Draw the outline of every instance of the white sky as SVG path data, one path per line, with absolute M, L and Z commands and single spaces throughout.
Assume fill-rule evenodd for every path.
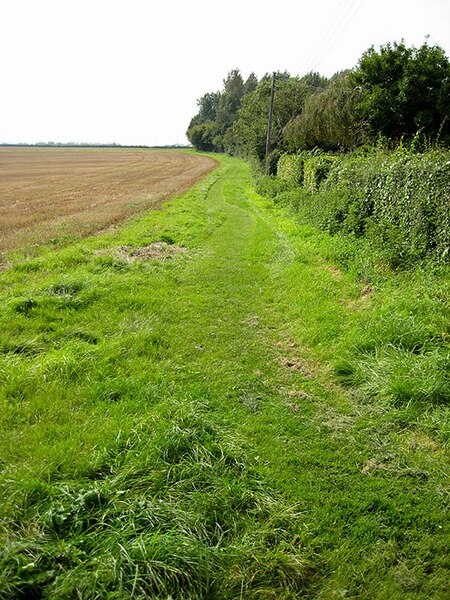
M 287 70 L 294 75 L 302 75 L 313 68 L 328 76 L 339 70 L 355 66 L 360 56 L 369 46 L 404 39 L 407 45 L 421 45 L 427 35 L 450 55 L 450 0 L 226 0 L 222 2 L 205 0 L 37 0 L 0 0 L 0 142 L 114 142 L 122 144 L 160 145 L 186 142 L 185 133 L 190 119 L 197 111 L 196 99 L 208 92 L 218 90 L 230 69 L 239 68 L 245 79 L 252 70 L 259 77 L 274 70 Z

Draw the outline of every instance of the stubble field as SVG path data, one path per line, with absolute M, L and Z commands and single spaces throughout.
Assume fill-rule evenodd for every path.
M 59 241 L 64 238 L 89 235 L 108 226 L 121 221 L 133 214 L 150 208 L 159 208 L 162 201 L 174 195 L 183 193 L 202 177 L 213 169 L 217 163 L 209 157 L 166 151 L 91 149 L 0 148 L 0 258 L 11 250 L 27 248 L 27 252 L 32 251 L 34 245 L 47 241 Z

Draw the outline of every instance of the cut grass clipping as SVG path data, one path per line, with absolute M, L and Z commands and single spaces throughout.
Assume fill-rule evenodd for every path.
M 116 597 L 169 597 L 186 598 L 203 597 L 234 598 L 244 591 L 267 589 L 282 594 L 288 590 L 300 592 L 312 569 L 292 546 L 300 521 L 300 515 L 262 481 L 243 454 L 235 439 L 225 436 L 209 423 L 201 409 L 191 409 L 185 414 L 177 408 L 162 413 L 158 425 L 142 424 L 138 431 L 129 432 L 124 441 L 119 434 L 116 444 L 90 474 L 76 480 L 45 482 L 41 480 L 27 481 L 20 496 L 11 498 L 8 508 L 16 515 L 2 552 L 1 590 L 9 596 L 37 597 L 43 589 L 47 596 L 58 598 L 83 597 L 105 597 L 110 591 Z

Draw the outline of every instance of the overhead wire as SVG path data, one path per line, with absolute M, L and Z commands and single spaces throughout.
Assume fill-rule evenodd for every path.
M 322 49 L 312 59 L 311 57 L 307 63 L 305 60 L 304 72 L 306 73 L 317 68 L 336 45 L 351 23 L 363 4 L 364 0 L 350 0 L 350 1 L 337 18 L 333 20 L 333 25 L 327 29 L 328 34 L 323 33 L 326 40 L 322 45 Z
M 357 14 L 361 8 L 365 0 L 357 0 L 357 4 L 355 10 L 350 14 L 347 20 L 338 33 L 334 40 L 332 40 L 328 46 L 326 53 L 323 54 L 319 60 L 315 63 L 314 68 L 317 68 L 323 61 L 326 57 L 335 47 L 341 39 L 344 34 Z
M 335 8 L 335 10 L 332 14 L 330 19 L 326 23 L 324 28 L 320 34 L 321 39 L 329 35 L 329 34 L 334 28 L 336 24 L 340 19 L 342 14 L 342 10 L 345 10 L 345 6 L 348 2 L 352 2 L 354 0 L 339 0 L 339 2 Z M 315 56 L 319 49 L 319 45 L 316 45 L 307 53 L 303 60 L 303 65 L 307 65 L 312 64 L 315 60 Z M 305 74 L 310 71 L 304 69 Z
M 340 32 L 343 24 L 351 11 L 354 7 L 356 0 L 350 0 L 340 13 L 333 23 L 333 27 L 329 28 L 327 32 L 322 35 L 320 47 L 311 60 L 310 59 L 306 66 L 306 72 L 308 72 L 318 65 L 329 52 L 330 40 L 334 40 L 337 32 Z

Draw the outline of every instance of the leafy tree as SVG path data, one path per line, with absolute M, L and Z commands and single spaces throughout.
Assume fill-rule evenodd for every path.
M 244 84 L 244 95 L 253 93 L 255 91 L 258 84 L 258 80 L 255 74 L 255 73 L 252 72 L 247 79 Z
M 307 97 L 302 113 L 291 120 L 284 130 L 284 138 L 289 150 L 311 149 L 317 147 L 327 150 L 333 150 L 353 148 L 364 141 L 367 127 L 363 120 L 357 114 L 356 107 L 361 99 L 361 90 L 352 86 L 348 71 L 335 74 L 326 87 Z
M 313 90 L 318 90 L 325 89 L 329 82 L 328 78 L 321 75 L 317 72 L 311 71 L 305 75 L 300 78 L 300 80 Z
M 261 80 L 253 93 L 244 96 L 237 118 L 232 129 L 235 150 L 244 155 L 256 157 L 261 160 L 265 157 L 265 151 L 271 88 L 271 76 L 266 74 Z M 271 150 L 283 147 L 283 139 L 282 132 L 287 123 L 302 110 L 306 98 L 310 92 L 308 86 L 297 78 L 291 77 L 285 72 L 276 74 L 276 85 L 271 142 Z
M 227 77 L 224 81 L 223 89 L 220 95 L 217 110 L 217 120 L 219 131 L 223 134 L 234 122 L 244 94 L 244 82 L 239 70 L 236 69 L 229 72 Z
M 398 140 L 404 135 L 411 137 L 420 130 L 433 137 L 437 136 L 444 121 L 450 117 L 450 64 L 443 49 L 438 46 L 429 46 L 426 42 L 419 48 L 408 48 L 402 42 L 383 45 L 378 52 L 372 47 L 364 53 L 351 77 L 352 84 L 362 88 L 363 96 L 358 108 L 360 115 L 370 123 L 375 134 L 380 133 L 393 140 Z
M 217 117 L 217 110 L 220 97 L 220 92 L 215 92 L 213 93 L 208 93 L 204 94 L 201 98 L 197 100 L 197 104 L 199 108 L 198 113 L 192 118 L 188 128 L 188 133 L 190 128 L 196 125 L 215 121 Z
M 188 138 L 195 147 L 200 150 L 222 151 L 227 146 L 229 139 L 228 131 L 235 121 L 242 99 L 246 92 L 243 79 L 238 69 L 234 69 L 228 73 L 227 77 L 223 82 L 222 92 L 207 93 L 198 100 L 199 111 L 192 119 L 189 125 L 187 133 Z M 251 88 L 253 78 L 248 78 L 248 89 Z
M 209 120 L 208 122 L 191 125 L 187 133 L 189 140 L 196 149 L 200 151 L 212 151 L 216 150 L 214 141 L 217 135 L 217 124 Z
M 217 133 L 217 127 L 216 123 L 218 106 L 220 98 L 220 92 L 205 93 L 197 102 L 199 109 L 198 113 L 192 118 L 186 134 L 190 142 L 197 150 L 204 151 L 210 151 L 214 150 L 213 140 Z

